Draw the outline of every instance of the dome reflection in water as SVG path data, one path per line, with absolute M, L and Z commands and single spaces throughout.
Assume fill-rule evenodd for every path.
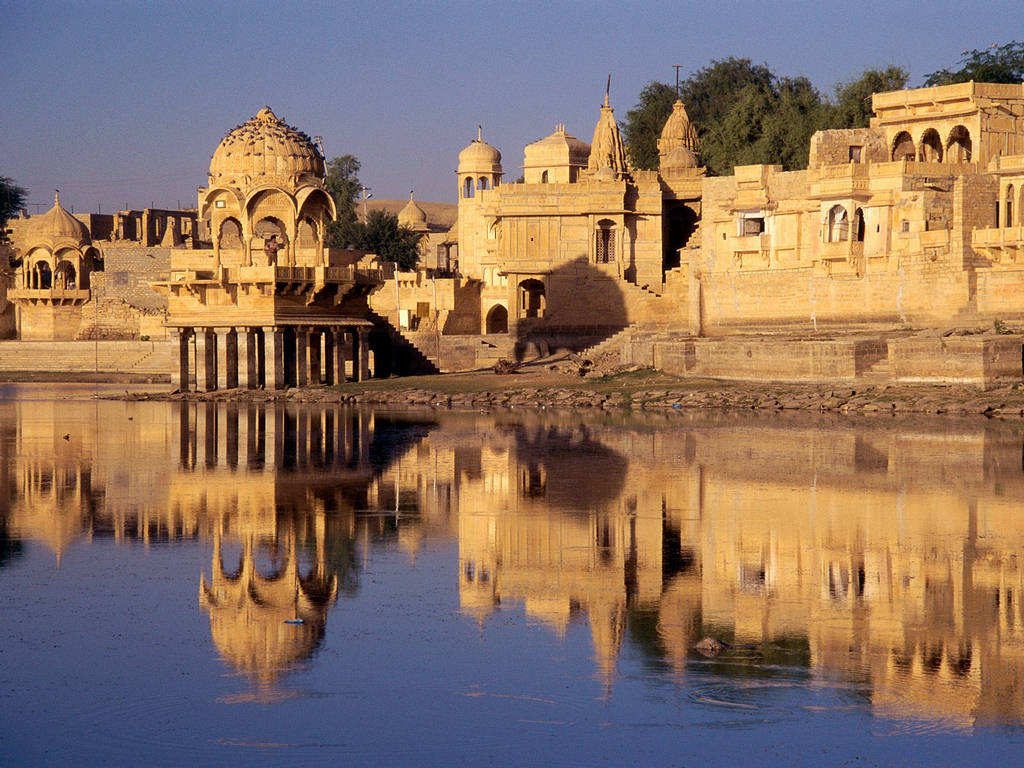
M 399 636 L 410 660 L 432 660 L 402 678 L 401 689 L 478 698 L 513 694 L 517 684 L 568 709 L 577 725 L 624 700 L 656 719 L 737 720 L 754 733 L 769 720 L 812 729 L 823 717 L 846 718 L 851 710 L 901 732 L 976 733 L 986 725 L 1024 726 L 1024 615 L 1022 597 L 1024 428 L 992 421 L 851 422 L 801 418 L 678 414 L 629 420 L 609 415 L 535 414 L 377 413 L 334 406 L 43 402 L 0 403 L 0 523 L 0 581 L 5 607 L 31 604 L 36 587 L 70 569 L 81 583 L 106 578 L 111 601 L 123 588 L 105 564 L 125 547 L 136 554 L 142 575 L 153 558 L 170 558 L 173 587 L 207 623 L 207 636 L 191 652 L 217 661 L 227 676 L 209 678 L 204 696 L 221 703 L 278 705 L 342 678 L 359 701 L 394 700 L 368 659 Z M 519 677 L 518 664 L 556 669 L 563 678 Z M 11 645 L 26 663 L 41 663 L 40 653 Z M 169 643 L 188 612 L 168 618 Z M 73 625 L 74 614 L 52 618 Z

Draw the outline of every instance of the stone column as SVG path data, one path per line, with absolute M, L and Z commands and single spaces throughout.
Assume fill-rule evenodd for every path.
M 365 328 L 359 327 L 356 332 L 356 346 L 358 350 L 358 368 L 356 374 L 356 380 L 361 382 L 369 378 L 369 357 L 368 334 Z
M 232 377 L 230 353 L 228 340 L 230 328 L 221 327 L 215 329 L 216 341 L 215 345 L 216 365 L 216 388 L 220 390 L 231 388 L 230 380 L 234 377 L 237 381 L 237 373 Z
M 321 359 L 322 332 L 316 328 L 310 331 L 308 342 L 309 376 L 309 381 L 310 385 L 316 386 L 322 383 L 321 369 L 322 357 Z
M 284 336 L 282 331 L 275 327 L 263 327 L 265 350 L 264 354 L 265 368 L 265 386 L 268 390 L 272 389 L 279 390 L 284 389 Z
M 172 347 L 177 356 L 177 362 L 172 369 L 172 386 L 179 391 L 186 391 L 190 388 L 189 371 L 189 349 L 188 349 L 190 329 L 186 328 L 171 328 L 169 331 Z
M 236 346 L 237 352 L 237 370 L 238 376 L 237 387 L 244 389 L 255 389 L 258 385 L 257 354 L 255 343 L 255 334 L 248 328 L 238 328 Z
M 208 328 L 197 328 L 194 335 L 195 343 L 195 353 L 196 391 L 209 391 L 216 389 L 216 337 Z
M 322 331 L 323 347 L 324 351 L 323 360 L 324 361 L 322 383 L 328 385 L 334 384 L 335 380 L 335 354 L 334 333 L 332 328 L 326 328 Z
M 305 387 L 308 383 L 309 361 L 309 330 L 304 327 L 295 327 L 296 347 L 296 387 Z

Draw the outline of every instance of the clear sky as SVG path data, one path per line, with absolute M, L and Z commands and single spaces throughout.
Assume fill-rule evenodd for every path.
M 30 189 L 30 202 L 48 202 L 56 186 L 76 211 L 123 207 L 195 205 L 195 187 L 205 184 L 209 157 L 225 132 L 267 104 L 290 123 L 312 135 L 323 135 L 328 156 L 352 152 L 363 162 L 361 177 L 377 198 L 404 197 L 411 188 L 421 200 L 454 200 L 456 156 L 482 122 L 486 139 L 502 150 L 507 177 L 518 177 L 523 145 L 549 133 L 557 121 L 589 142 L 608 72 L 612 72 L 612 103 L 621 119 L 648 80 L 672 81 L 674 63 L 690 72 L 727 55 L 748 57 L 782 75 L 805 75 L 824 91 L 870 67 L 894 63 L 909 69 L 915 86 L 931 71 L 956 64 L 963 50 L 1024 38 L 1024 2 L 975 2 L 661 2 L 358 2 L 49 2 L 41 0 L 0 0 L 0 49 L 5 62 L 0 80 L 0 172 Z

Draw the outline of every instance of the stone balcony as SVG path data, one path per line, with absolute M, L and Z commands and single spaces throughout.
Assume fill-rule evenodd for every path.
M 7 300 L 13 301 L 54 305 L 73 305 L 84 304 L 90 300 L 91 294 L 90 289 L 44 288 L 12 288 L 7 291 Z
M 1019 265 L 1024 262 L 1024 226 L 1000 228 L 988 228 L 972 230 L 971 243 L 974 250 L 991 261 L 993 265 Z

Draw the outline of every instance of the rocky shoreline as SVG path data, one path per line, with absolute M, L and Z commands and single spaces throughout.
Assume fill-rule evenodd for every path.
M 496 409 L 578 409 L 653 411 L 705 409 L 830 412 L 844 414 L 928 414 L 981 415 L 992 417 L 1024 417 L 1024 387 L 1017 385 L 984 391 L 968 387 L 946 386 L 824 386 L 749 384 L 722 382 L 703 382 L 697 385 L 613 387 L 575 386 L 512 387 L 474 391 L 445 391 L 440 387 L 411 387 L 365 388 L 311 387 L 280 392 L 257 390 L 230 390 L 215 392 L 128 393 L 98 397 L 126 400 L 164 400 L 168 401 L 337 403 L 391 407 L 465 410 Z

